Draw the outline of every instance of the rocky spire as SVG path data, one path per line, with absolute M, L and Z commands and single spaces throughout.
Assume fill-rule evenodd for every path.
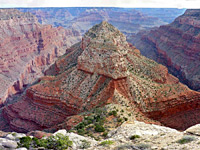
M 78 61 L 78 69 L 86 71 L 91 73 L 95 73 L 107 76 L 112 78 L 115 79 L 127 77 L 128 73 L 127 68 L 127 61 L 124 57 L 127 53 L 127 51 L 129 47 L 128 43 L 126 42 L 126 38 L 124 34 L 123 34 L 116 28 L 107 22 L 105 21 L 104 21 L 97 25 L 96 25 L 87 32 L 84 36 L 82 40 L 82 49 L 85 51 L 79 56 Z

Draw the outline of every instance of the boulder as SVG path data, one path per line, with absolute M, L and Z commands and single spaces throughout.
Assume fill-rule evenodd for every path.
M 191 127 L 190 127 L 186 130 L 184 131 L 187 133 L 188 133 L 200 136 L 200 124 L 196 124 L 198 125 L 195 125 Z
M 5 139 L 0 138 L 0 142 L 2 146 L 6 148 L 13 149 L 17 148 L 17 146 L 18 146 L 16 141 L 9 140 L 4 138 Z

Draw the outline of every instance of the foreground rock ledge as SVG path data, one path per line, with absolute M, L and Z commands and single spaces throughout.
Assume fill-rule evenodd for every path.
M 183 132 L 180 132 L 174 129 L 169 128 L 156 125 L 146 124 L 142 122 L 135 121 L 134 123 L 127 122 L 123 124 L 119 127 L 109 132 L 107 138 L 100 141 L 97 141 L 89 137 L 86 137 L 78 135 L 74 133 L 69 133 L 64 129 L 58 131 L 53 134 L 54 135 L 59 134 L 57 133 L 62 134 L 66 136 L 69 136 L 69 138 L 73 143 L 71 149 L 76 150 L 81 149 L 85 141 L 89 142 L 91 144 L 85 149 L 92 150 L 118 150 L 123 148 L 129 150 L 140 150 L 143 148 L 155 149 L 174 150 L 191 149 L 195 150 L 199 150 L 200 146 L 199 147 L 200 138 L 199 136 L 191 135 L 187 135 Z M 4 141 L 7 141 L 7 147 L 9 146 L 13 148 L 14 150 L 16 147 L 16 143 L 19 139 L 19 137 L 22 137 L 26 135 L 19 133 L 9 133 L 6 137 L 2 138 L 0 138 L 0 148 L 4 149 Z M 181 144 L 177 141 L 185 137 L 189 137 L 193 140 L 185 144 Z M 108 141 L 112 141 L 112 144 L 108 145 L 101 145 L 102 142 L 107 140 Z M 135 139 L 130 139 L 130 137 L 135 135 L 139 136 Z

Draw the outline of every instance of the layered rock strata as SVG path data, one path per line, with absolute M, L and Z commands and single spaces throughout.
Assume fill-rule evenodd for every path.
M 152 27 L 158 26 L 169 23 L 165 21 L 163 21 L 166 16 L 164 15 L 170 15 L 171 13 L 162 10 L 157 12 L 161 13 L 159 17 L 158 15 L 154 18 L 155 13 L 151 10 L 147 10 L 148 13 L 145 14 L 132 8 L 128 9 L 124 8 L 112 8 L 106 7 L 108 8 L 92 7 L 74 7 L 72 8 L 69 7 L 65 8 L 32 8 L 34 9 L 27 8 L 23 8 L 18 10 L 25 12 L 30 12 L 36 15 L 39 20 L 42 24 L 51 24 L 56 27 L 60 26 L 77 30 L 83 35 L 93 26 L 96 24 L 98 24 L 104 20 L 108 21 L 118 28 L 122 32 L 128 35 L 132 33 L 136 33 L 140 30 L 148 29 Z M 176 15 L 180 11 L 178 10 L 174 12 L 172 13 Z M 152 15 L 147 15 L 149 14 L 150 11 Z
M 131 108 L 136 119 L 151 123 L 156 122 L 151 119 L 153 119 L 164 125 L 179 129 L 183 129 L 200 122 L 199 113 L 199 107 L 200 93 L 191 90 L 179 82 L 177 78 L 168 73 L 167 68 L 141 55 L 138 49 L 126 42 L 126 37 L 117 29 L 107 22 L 103 22 L 100 24 L 96 25 L 86 33 L 81 42 L 76 44 L 66 51 L 68 52 L 58 59 L 46 72 L 46 76 L 40 78 L 39 82 L 27 89 L 26 93 L 15 103 L 8 106 L 3 109 L 3 116 L 11 130 L 23 132 L 53 128 L 58 129 L 59 125 L 63 128 L 68 118 L 89 110 L 96 107 L 100 107 L 110 103 L 117 103 Z M 1 131 L 5 129 L 6 125 L 0 127 Z
M 174 22 L 168 25 L 162 26 L 156 29 L 149 31 L 150 32 L 139 33 L 133 38 L 132 42 L 137 48 L 141 50 L 141 53 L 145 56 L 155 60 L 160 63 L 168 67 L 169 71 L 180 79 L 180 81 L 188 85 L 191 89 L 199 91 L 200 89 L 200 48 L 199 50 L 200 44 L 200 29 L 199 31 L 200 25 L 200 10 L 199 9 L 195 10 L 188 10 L 180 17 L 176 18 Z
M 17 10 L 13 9 L 0 9 L 0 66 L 0 104 L 4 102 L 8 96 L 20 92 L 23 88 L 25 86 L 33 82 L 39 77 L 43 75 L 43 72 L 47 66 L 54 62 L 57 57 L 65 53 L 66 49 L 74 43 L 80 40 L 80 36 L 78 32 L 67 30 L 61 27 L 54 28 L 50 25 L 43 25 L 39 24 L 36 17 L 29 13 L 23 13 Z

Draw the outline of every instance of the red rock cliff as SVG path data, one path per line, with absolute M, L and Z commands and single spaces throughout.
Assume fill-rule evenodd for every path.
M 182 82 L 186 84 L 192 89 L 196 90 L 200 90 L 200 36 L 200 10 L 188 10 L 181 16 L 175 19 L 173 23 L 161 27 L 147 32 L 137 34 L 137 35 L 132 41 L 137 48 L 140 49 L 142 54 L 163 64 L 168 67 L 170 72 L 178 77 Z
M 34 130 L 50 129 L 58 129 L 60 124 L 64 124 L 69 117 L 91 109 L 95 107 L 100 107 L 110 103 L 124 103 L 132 108 L 133 112 L 138 120 L 142 120 L 146 122 L 152 123 L 152 119 L 159 121 L 161 124 L 179 129 L 183 129 L 187 127 L 200 122 L 199 113 L 199 107 L 200 93 L 191 90 L 179 82 L 177 78 L 169 74 L 167 68 L 141 55 L 137 49 L 126 42 L 125 36 L 114 27 L 106 22 L 100 24 L 95 26 L 86 33 L 81 43 L 76 44 L 66 51 L 68 52 L 57 60 L 45 74 L 50 75 L 40 78 L 40 82 L 28 88 L 25 94 L 15 103 L 3 108 L 3 117 L 8 122 L 0 126 L 0 130 L 4 130 L 8 127 L 12 130 L 23 132 Z M 123 58 L 115 62 L 115 56 L 119 56 Z M 108 60 L 110 60 L 112 66 L 107 66 Z M 188 112 L 192 112 L 192 115 L 188 115 Z M 119 70 L 122 74 L 117 74 Z
M 36 17 L 29 13 L 22 13 L 17 10 L 13 9 L 1 9 L 0 12 L 0 69 L 0 104 L 3 103 L 8 96 L 16 93 L 22 91 L 23 87 L 32 82 L 43 74 L 43 70 L 49 65 L 54 62 L 55 58 L 65 53 L 66 49 L 67 48 L 80 39 L 78 32 L 64 29 L 60 27 L 54 28 L 50 25 L 43 25 L 39 24 Z

